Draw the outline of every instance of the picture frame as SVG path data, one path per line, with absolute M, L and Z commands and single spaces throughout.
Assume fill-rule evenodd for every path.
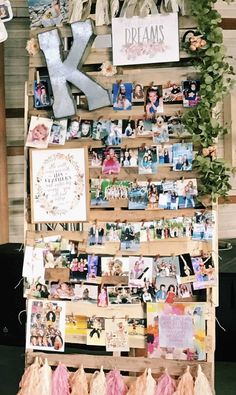
M 74 148 L 72 149 L 64 149 L 30 150 L 30 178 L 31 200 L 31 219 L 32 223 L 75 222 L 83 222 L 87 220 L 88 216 L 88 203 L 87 205 L 88 187 L 87 176 L 85 163 L 87 163 L 87 151 L 83 148 Z

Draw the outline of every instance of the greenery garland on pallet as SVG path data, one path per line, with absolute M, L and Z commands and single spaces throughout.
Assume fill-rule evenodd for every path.
M 219 26 L 221 19 L 220 15 L 213 7 L 217 0 L 189 0 L 191 8 L 191 14 L 196 18 L 198 31 L 191 37 L 189 41 L 183 44 L 185 49 L 188 53 L 193 55 L 193 64 L 200 76 L 201 85 L 200 90 L 201 102 L 195 107 L 185 112 L 183 118 L 183 122 L 191 133 L 193 137 L 193 141 L 201 147 L 193 162 L 193 168 L 198 171 L 200 176 L 199 185 L 199 191 L 200 195 L 209 195 L 214 202 L 218 197 L 226 197 L 231 187 L 230 182 L 230 178 L 232 171 L 231 167 L 222 160 L 217 158 L 215 154 L 214 144 L 216 143 L 216 138 L 227 133 L 227 130 L 218 119 L 219 115 L 215 111 L 217 103 L 222 102 L 224 95 L 230 91 L 233 85 L 232 75 L 234 74 L 233 67 L 227 62 L 223 42 L 223 35 L 222 30 Z

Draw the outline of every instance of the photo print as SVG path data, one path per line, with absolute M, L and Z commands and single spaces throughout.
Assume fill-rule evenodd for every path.
M 157 171 L 157 153 L 156 146 L 151 146 L 149 147 L 139 148 L 138 153 L 138 160 L 139 174 L 155 174 Z
M 108 305 L 108 300 L 107 291 L 106 287 L 102 286 L 101 286 L 98 293 L 98 307 L 107 307 Z
M 146 320 L 144 319 L 129 318 L 128 321 L 128 335 L 133 339 L 137 339 L 144 340 L 145 338 Z
M 212 212 L 207 212 L 203 211 L 205 212 L 195 212 L 195 221 L 197 221 L 193 223 L 192 238 L 194 240 L 212 240 L 213 235 L 213 231 L 214 219 Z
M 120 248 L 121 250 L 128 251 L 138 251 L 140 247 L 140 232 L 141 224 L 139 223 L 126 223 L 122 224 L 120 240 L 121 241 Z
M 179 284 L 183 284 L 187 283 L 194 282 L 196 279 L 190 254 L 186 253 L 178 256 L 179 260 L 179 264 L 180 272 L 178 276 L 177 274 L 177 279 Z
M 153 273 L 154 277 L 161 277 L 159 278 L 166 277 L 176 277 L 176 275 L 179 275 L 179 261 L 177 256 L 168 256 L 164 257 L 158 256 L 154 258 L 153 265 Z
M 87 345 L 100 346 L 105 346 L 105 319 L 106 318 L 93 316 L 93 317 L 87 319 Z
M 98 275 L 99 277 L 101 273 L 101 269 L 100 260 L 99 256 L 92 254 L 93 255 L 88 255 L 88 271 L 87 278 L 88 280 L 96 278 Z
M 6 0 L 1 0 L 0 3 L 0 18 L 4 23 L 10 21 L 13 17 L 12 7 L 11 6 L 10 1 Z
M 76 336 L 74 335 L 81 336 L 86 336 L 87 334 L 87 317 L 78 315 L 73 313 L 67 314 L 66 315 L 66 320 L 65 327 L 66 341 L 68 341 L 67 338 L 67 336 L 71 335 Z
M 149 257 L 139 256 L 130 256 L 129 259 L 129 286 L 131 287 L 135 287 L 142 288 L 144 287 L 146 282 L 148 281 L 152 281 L 152 280 L 153 258 Z
M 120 162 L 122 167 L 137 167 L 138 165 L 138 149 L 134 149 L 126 148 L 125 149 L 121 149 Z
M 147 182 L 145 181 L 139 181 L 137 182 L 133 182 L 128 193 L 128 206 L 129 210 L 142 210 L 147 208 L 148 202 L 148 195 Z
M 102 276 L 127 276 L 128 278 L 129 272 L 129 258 L 127 257 L 117 256 L 119 257 L 101 257 L 101 264 Z
M 79 129 L 79 138 L 90 138 L 92 136 L 93 126 L 93 121 L 89 120 L 83 120 L 83 118 L 80 122 Z
M 91 207 L 97 207 L 95 206 L 106 207 L 113 207 L 116 205 L 127 207 L 128 203 L 128 194 L 130 187 L 130 181 L 113 181 L 109 179 L 91 179 Z
M 173 210 L 177 210 L 178 208 L 178 186 L 176 181 L 164 181 L 162 184 L 162 193 L 159 194 L 158 208 L 163 209 Z
M 35 116 L 31 116 L 31 118 L 27 137 L 26 142 L 26 146 L 29 147 L 41 149 L 44 149 L 48 147 L 51 129 L 53 124 L 53 120 L 48 118 L 41 117 Z
M 130 120 L 124 119 L 122 122 L 122 137 L 127 138 L 134 138 L 136 135 L 136 127 L 135 122 L 134 120 Z
M 113 109 L 118 111 L 127 110 L 131 110 L 132 108 L 132 95 L 133 87 L 132 83 L 116 83 L 112 85 L 113 103 Z
M 53 120 L 53 123 L 51 129 L 49 141 L 50 144 L 60 145 L 64 145 L 66 140 L 67 126 L 67 119 L 62 119 L 60 120 Z
M 70 119 L 68 126 L 67 132 L 66 135 L 66 140 L 77 139 L 79 139 L 81 137 L 80 124 L 80 119 L 78 118 L 72 118 L 74 119 Z
M 155 236 L 154 233 L 154 222 L 152 221 L 148 222 L 143 222 L 141 223 L 140 234 L 140 242 L 148 242 L 153 241 Z
M 63 352 L 65 344 L 65 303 L 61 301 L 52 301 L 29 299 L 27 305 L 27 318 L 26 341 L 26 347 L 29 349 L 49 351 Z
M 94 222 L 89 224 L 88 237 L 88 244 L 89 246 L 93 246 L 95 245 L 100 246 L 104 245 L 105 241 L 105 224 L 101 222 Z
M 93 122 L 92 135 L 92 139 L 99 141 L 105 141 L 109 133 L 110 127 L 110 121 L 101 119 L 97 121 L 95 121 Z
M 200 88 L 200 81 L 192 80 L 186 80 L 188 81 L 183 81 L 182 85 L 183 93 L 183 106 L 186 107 L 193 107 L 197 105 L 200 101 L 200 96 L 199 92 Z
M 72 284 L 69 282 L 56 282 L 52 281 L 50 284 L 50 297 L 51 299 L 55 299 L 74 300 L 75 298 L 75 289 L 74 284 Z
M 34 279 L 43 280 L 45 272 L 43 254 L 43 250 L 42 248 L 29 246 L 26 245 L 25 247 L 23 264 L 22 277 L 24 277 L 28 279 Z
M 84 280 L 87 278 L 88 274 L 88 255 L 86 254 L 78 254 L 78 256 L 73 258 L 70 264 L 70 281 L 75 281 Z
M 157 145 L 157 161 L 158 165 L 172 164 L 173 160 L 173 145 L 169 144 L 160 144 L 162 145 Z
M 121 143 L 122 141 L 122 120 L 111 120 L 109 124 L 108 133 L 105 139 L 104 140 L 105 144 L 109 146 L 122 144 Z
M 160 85 L 156 85 L 154 86 L 146 87 L 144 88 L 145 92 L 145 104 L 144 108 L 146 115 L 146 117 L 150 119 L 154 117 L 155 117 L 155 115 L 159 113 L 163 113 L 163 105 L 162 86 Z
M 192 257 L 192 263 L 194 272 L 196 277 L 196 281 L 193 282 L 193 286 L 194 290 L 215 286 L 217 281 L 215 268 L 214 265 L 211 255 L 205 255 L 207 256 L 197 257 Z
M 180 83 L 176 82 L 169 82 L 163 85 L 163 100 L 164 104 L 182 104 L 183 102 L 183 96 L 182 87 Z
M 30 28 L 32 29 L 44 27 L 50 27 L 54 26 L 61 25 L 63 21 L 67 18 L 66 6 L 66 2 L 63 0 L 56 0 L 52 2 L 51 0 L 28 0 L 29 14 L 31 22 Z
M 176 171 L 190 171 L 192 170 L 193 152 L 193 144 L 191 143 L 175 143 L 177 144 L 173 144 L 173 170 Z
M 109 242 L 120 242 L 121 235 L 121 231 L 123 224 L 118 222 L 109 222 L 107 223 L 106 224 L 106 241 Z
M 179 284 L 178 287 L 178 298 L 182 299 L 191 298 L 193 297 L 192 283 L 187 283 L 183 284 Z
M 159 195 L 162 191 L 162 183 L 160 182 L 150 182 L 147 187 L 148 191 L 148 209 L 157 209 L 158 207 Z
M 97 168 L 102 167 L 103 157 L 103 148 L 94 148 L 90 150 L 89 150 L 88 154 L 89 164 L 90 167 Z
M 153 124 L 152 120 L 148 119 L 138 119 L 136 122 L 136 136 L 139 137 L 151 137 L 153 136 L 152 129 L 153 128 Z
M 144 88 L 142 84 L 138 83 L 136 83 L 133 88 L 133 103 L 141 103 L 139 102 L 143 103 L 144 101 Z
M 191 134 L 186 128 L 184 124 L 183 124 L 180 116 L 170 116 L 172 117 L 167 117 L 166 116 L 167 120 L 168 133 L 170 137 L 182 137 L 182 138 L 191 136 Z
M 51 100 L 49 92 L 48 81 L 44 80 L 39 80 L 41 81 L 34 81 L 34 107 L 37 108 L 45 108 L 51 106 L 52 103 Z M 0 11 L 1 9 L 1 3 L 0 5 Z
M 133 288 L 126 286 L 114 286 L 112 287 L 107 287 L 108 300 L 108 304 L 111 305 L 117 304 L 121 305 L 123 304 L 127 305 L 127 304 L 131 305 L 132 304 L 141 304 L 140 293 L 137 288 Z
M 152 130 L 153 142 L 157 144 L 169 142 L 169 133 L 168 126 L 166 120 L 167 118 L 164 116 L 160 116 L 160 115 L 154 118 L 153 117 Z
M 179 200 L 178 204 L 179 208 L 192 208 L 196 207 L 197 203 L 197 199 L 196 198 L 198 194 L 197 185 L 197 180 L 195 179 L 184 179 L 182 180 L 177 180 L 177 183 Z
M 94 284 L 89 284 L 81 283 L 79 284 L 75 284 L 74 291 L 75 295 L 74 300 L 78 300 L 82 302 L 89 303 L 97 304 L 98 296 L 98 286 Z
M 104 148 L 103 154 L 102 173 L 102 174 L 106 175 L 119 174 L 120 172 L 121 165 L 120 164 L 120 148 L 114 147 L 109 147 L 105 149 Z
M 175 276 L 169 277 L 171 276 L 165 277 L 158 277 L 157 275 L 155 285 L 155 296 L 156 302 L 158 302 L 173 303 L 178 295 L 178 287 L 177 280 Z
M 105 327 L 106 347 L 106 351 L 109 352 L 125 352 L 129 351 L 128 330 L 128 323 L 126 319 L 122 318 L 114 318 L 112 319 L 106 319 L 105 322 Z

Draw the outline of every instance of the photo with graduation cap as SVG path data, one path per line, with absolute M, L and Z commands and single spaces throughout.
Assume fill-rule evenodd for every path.
M 112 85 L 113 105 L 113 109 L 117 111 L 127 110 L 131 110 L 132 108 L 132 95 L 133 87 L 132 83 L 116 83 Z

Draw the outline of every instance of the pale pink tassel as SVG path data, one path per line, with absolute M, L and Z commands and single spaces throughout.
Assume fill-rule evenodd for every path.
M 194 391 L 194 395 L 203 395 L 201 394 L 208 395 L 213 395 L 213 393 L 211 387 L 207 378 L 205 374 L 203 373 L 200 365 L 198 365 L 198 372 L 197 377 L 195 382 Z
M 35 394 L 35 389 L 38 387 L 39 383 L 39 371 L 40 365 L 37 357 L 35 360 L 33 364 L 26 368 L 26 369 L 23 375 L 19 384 L 20 389 L 17 394 L 18 395 L 30 395 Z
M 146 390 L 145 394 L 148 395 L 155 395 L 156 391 L 156 382 L 154 378 L 153 378 L 151 373 L 151 369 L 148 369 L 147 374 L 146 386 Z
M 85 372 L 83 368 L 83 366 L 81 366 L 77 371 L 70 376 L 69 380 L 71 388 L 71 395 L 88 395 L 88 386 L 87 377 Z
M 52 370 L 48 363 L 47 359 L 45 359 L 44 365 L 40 367 L 39 372 L 39 383 L 37 395 L 51 395 L 52 393 Z M 36 395 L 35 391 L 33 395 Z
M 103 367 L 102 366 L 100 371 L 97 371 L 93 374 L 92 379 L 90 385 L 90 395 L 106 395 L 106 378 L 103 369 Z
M 131 386 L 127 394 L 128 395 L 154 395 L 155 393 L 156 387 L 156 383 L 152 376 L 151 375 L 151 371 L 150 369 L 146 369 L 144 373 L 136 379 L 136 380 Z
M 176 389 L 176 383 L 174 379 L 169 375 L 167 370 L 166 368 L 165 373 L 162 374 L 157 381 L 157 389 L 155 395 L 173 395 Z
M 115 370 L 112 370 L 106 375 L 107 391 L 106 395 L 126 395 L 128 390 L 128 388 L 124 382 L 123 378 L 119 371 Z
M 194 395 L 194 383 L 193 378 L 190 372 L 189 366 L 188 365 L 186 371 L 182 376 L 178 384 L 176 392 L 175 391 L 174 395 Z M 204 395 L 205 395 L 205 393 L 201 394 Z
M 69 395 L 70 393 L 69 383 L 68 379 L 69 377 L 69 373 L 65 365 L 60 363 L 59 364 L 53 373 L 52 378 L 52 395 Z M 33 393 L 30 395 L 34 395 Z

